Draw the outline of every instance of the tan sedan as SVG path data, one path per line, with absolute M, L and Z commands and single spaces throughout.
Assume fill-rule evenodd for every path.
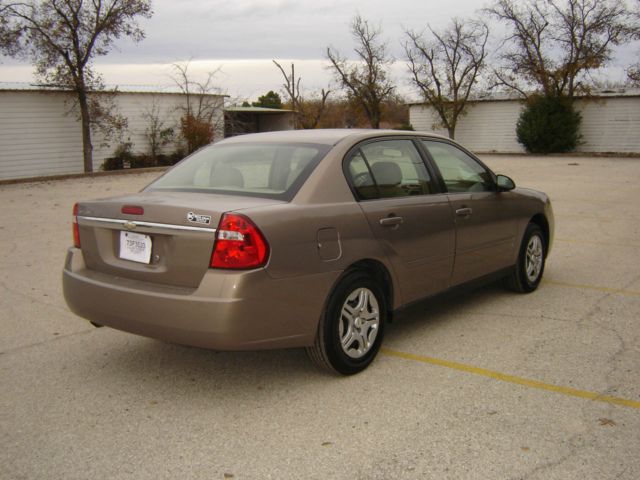
M 538 287 L 553 237 L 554 220 L 550 202 L 545 193 L 519 188 L 506 176 L 495 174 L 465 148 L 443 137 L 428 134 L 372 130 L 311 130 L 238 136 L 209 146 L 186 158 L 138 194 L 80 203 L 74 207 L 74 246 L 68 251 L 63 274 L 64 295 L 72 311 L 96 324 L 177 343 L 224 350 L 306 347 L 313 361 L 340 374 L 355 374 L 368 366 L 379 351 L 386 323 L 396 311 L 413 302 L 479 279 L 503 278 L 511 289 L 529 293 Z

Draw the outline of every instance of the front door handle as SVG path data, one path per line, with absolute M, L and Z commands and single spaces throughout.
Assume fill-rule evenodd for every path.
M 458 209 L 455 212 L 457 216 L 466 217 L 470 216 L 472 213 L 472 208 L 466 207 Z
M 388 217 L 380 219 L 379 222 L 381 226 L 386 227 L 392 227 L 397 226 L 403 223 L 403 217 L 393 216 L 392 217 Z

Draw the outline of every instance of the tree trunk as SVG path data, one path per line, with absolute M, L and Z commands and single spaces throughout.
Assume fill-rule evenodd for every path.
M 448 127 L 447 129 L 448 133 L 448 137 L 453 140 L 454 138 L 455 140 L 455 127 Z
M 89 173 L 93 171 L 93 166 L 92 151 L 93 149 L 91 141 L 90 116 L 87 93 L 84 88 L 81 88 L 77 91 L 81 117 L 83 148 L 83 154 L 84 172 Z
M 366 102 L 362 100 L 360 102 L 364 110 L 366 116 L 372 129 L 380 129 L 380 124 L 381 114 L 380 107 L 372 102 Z
M 377 112 L 373 112 L 370 118 L 370 123 L 372 128 L 375 129 L 379 129 L 380 127 L 380 123 L 381 115 Z

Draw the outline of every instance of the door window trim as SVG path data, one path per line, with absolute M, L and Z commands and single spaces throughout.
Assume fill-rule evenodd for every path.
M 431 164 L 432 161 L 426 153 L 426 149 L 421 143 L 422 139 L 428 140 L 428 137 L 403 135 L 396 136 L 383 136 L 371 138 L 359 142 L 350 149 L 343 158 L 342 163 L 342 170 L 346 181 L 356 201 L 363 202 L 385 200 L 399 200 L 409 198 L 430 197 L 447 193 L 438 170 Z M 431 181 L 434 191 L 428 194 L 424 194 L 412 196 L 386 197 L 381 197 L 378 185 L 373 175 L 368 161 L 361 148 L 367 144 L 394 140 L 406 140 L 412 143 L 426 169 Z M 363 198 L 359 195 L 351 177 L 349 170 L 349 163 L 358 152 L 363 159 L 379 195 L 375 198 Z
M 449 192 L 443 177 L 433 157 L 430 153 L 427 147 L 423 142 L 426 141 L 446 144 L 458 149 L 469 156 L 473 160 L 475 161 L 490 174 L 494 188 L 484 192 L 497 192 L 497 177 L 494 171 L 483 162 L 474 154 L 460 145 L 443 138 L 426 137 L 419 137 L 418 143 L 420 144 L 421 153 L 425 156 L 437 172 L 437 179 L 443 192 L 449 195 L 455 195 L 462 194 L 467 195 L 470 193 L 482 193 L 480 192 Z

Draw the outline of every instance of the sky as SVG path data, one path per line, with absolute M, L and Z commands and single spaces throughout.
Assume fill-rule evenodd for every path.
M 350 20 L 357 14 L 381 27 L 390 53 L 396 59 L 390 71 L 400 93 L 411 99 L 418 97 L 410 86 L 402 45 L 405 30 L 423 31 L 429 24 L 436 29 L 444 28 L 454 17 L 473 18 L 489 2 L 482 0 L 359 0 L 351 1 L 321 0 L 153 0 L 153 18 L 140 22 L 147 36 L 142 42 L 120 41 L 108 56 L 96 59 L 95 66 L 109 85 L 171 85 L 171 64 L 191 60 L 189 70 L 198 79 L 208 72 L 218 70 L 214 82 L 233 99 L 254 99 L 270 90 L 282 91 L 282 75 L 271 61 L 276 58 L 287 70 L 293 61 L 301 78 L 303 90 L 310 92 L 326 88 L 333 81 L 326 57 L 326 48 L 331 46 L 345 56 L 352 55 L 354 43 L 349 31 Z M 0 57 L 0 82 L 33 82 L 33 68 L 27 63 Z M 622 49 L 608 74 L 611 81 L 623 80 L 624 67 L 631 63 L 636 46 Z

